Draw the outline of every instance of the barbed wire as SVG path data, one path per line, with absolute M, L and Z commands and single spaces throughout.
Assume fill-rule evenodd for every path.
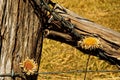
M 37 72 L 33 74 L 39 74 L 37 75 L 42 74 L 63 74 L 68 73 L 66 74 L 77 73 L 85 73 L 84 80 L 86 79 L 86 75 L 88 75 L 86 73 L 95 72 L 99 73 L 97 72 L 117 72 L 115 73 L 120 72 L 120 70 L 87 70 L 89 60 L 90 56 L 89 55 L 86 65 L 86 69 L 84 70 L 73 70 L 65 71 L 61 71 L 51 72 L 53 71 L 49 72 Z M 46 9 L 47 10 L 53 15 L 54 19 L 55 19 L 62 22 L 63 25 L 69 29 L 71 30 L 69 31 L 73 30 L 74 26 L 73 24 L 67 21 L 62 17 L 56 14 L 56 12 L 47 5 L 44 1 L 45 0 L 41 0 L 41 5 L 43 6 L 44 5 Z M 23 76 L 27 74 L 23 73 L 16 73 L 13 71 L 10 73 L 6 73 L 0 74 L 0 77 L 17 77 L 21 75 L 23 75 Z M 73 35 L 78 35 L 74 32 L 71 32 L 75 34 Z
M 62 27 L 69 29 L 68 32 L 70 32 L 70 34 L 74 35 L 79 38 L 84 38 L 82 37 L 84 36 L 80 35 L 74 31 L 74 29 L 75 25 L 70 22 L 65 20 L 63 16 L 59 15 L 54 9 L 50 8 L 50 6 L 43 0 L 41 0 L 41 6 L 42 6 L 49 12 L 50 12 L 53 19 L 56 20 L 60 21 L 62 24 L 63 25 L 65 25 Z M 85 70 L 78 70 L 74 71 L 60 72 L 45 72 L 47 73 L 44 72 L 39 74 L 54 74 L 67 73 L 72 73 L 76 72 L 81 73 L 85 73 L 84 78 L 84 80 L 86 80 L 87 73 L 90 72 L 120 72 L 120 70 L 97 70 L 99 71 L 93 70 L 87 70 L 89 61 L 90 59 L 90 53 L 89 55 L 86 63 Z M 62 10 L 62 9 L 61 8 L 61 10 Z M 48 21 L 49 23 L 49 20 Z M 100 52 L 99 51 L 99 53 L 100 53 Z
M 55 20 L 60 21 L 63 26 L 60 27 L 66 28 L 67 32 L 71 34 L 76 36 L 78 38 L 83 38 L 83 35 L 79 35 L 74 29 L 75 29 L 74 26 L 75 28 L 75 24 L 73 24 L 70 22 L 66 20 L 65 20 L 63 16 L 59 15 L 59 13 L 58 13 L 52 8 L 43 0 L 39 0 L 42 2 L 40 3 L 43 8 L 49 12 L 50 12 L 51 15 L 53 20 Z M 51 2 L 51 4 L 55 4 L 56 6 L 56 3 Z M 48 19 L 48 23 L 50 23 L 51 19 L 50 22 Z
M 71 70 L 67 71 L 63 71 L 49 72 L 37 72 L 33 74 L 63 74 L 68 73 L 66 74 L 73 73 L 83 73 L 90 72 L 88 73 L 94 72 L 99 73 L 100 71 L 100 73 L 104 72 L 108 73 L 109 72 L 113 72 L 117 73 L 120 72 L 120 70 L 86 70 L 88 71 L 84 70 Z M 25 75 L 25 73 L 15 73 L 14 72 L 10 73 L 0 74 L 0 77 L 16 77 L 21 75 Z

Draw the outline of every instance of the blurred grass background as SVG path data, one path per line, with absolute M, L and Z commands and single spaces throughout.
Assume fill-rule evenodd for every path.
M 51 0 L 69 9 L 83 17 L 84 17 L 104 26 L 108 28 L 110 28 L 116 31 L 120 32 L 120 0 Z M 44 39 L 44 40 L 41 63 L 40 68 L 40 72 L 51 72 L 60 71 L 79 70 L 85 70 L 86 63 L 89 56 L 79 51 L 71 46 L 67 45 L 67 44 L 55 41 L 54 40 Z M 38 78 L 38 80 L 83 80 L 84 78 L 84 73 L 73 73 L 67 74 L 69 73 L 66 73 L 62 74 L 40 74 Z M 97 57 L 91 56 L 88 66 L 88 70 L 117 70 L 117 67 L 114 65 L 110 65 L 109 62 L 101 60 Z M 96 73 L 87 73 L 87 77 L 86 80 L 120 80 L 120 74 L 118 73 L 113 72 L 103 73 L 98 72 L 100 73 L 94 72 Z

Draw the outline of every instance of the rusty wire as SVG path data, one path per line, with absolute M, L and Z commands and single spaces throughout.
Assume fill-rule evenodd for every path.
M 85 73 L 84 80 L 86 79 L 87 72 L 88 73 L 95 72 L 99 73 L 97 72 L 116 72 L 116 73 L 120 72 L 120 70 L 87 70 L 88 65 L 90 58 L 90 57 L 89 55 L 86 65 L 86 69 L 84 70 L 73 70 L 65 71 L 61 71 L 53 72 L 55 71 L 51 72 L 37 72 L 34 74 L 39 74 L 37 75 L 42 74 L 64 74 L 65 73 L 69 74 L 74 73 Z M 40 5 L 41 3 L 41 6 L 45 6 L 42 8 L 44 8 L 51 13 L 54 19 L 60 21 L 64 26 L 65 27 L 71 30 L 69 31 L 71 32 L 75 35 L 77 34 L 72 31 L 74 27 L 74 24 L 73 24 L 68 21 L 67 21 L 61 16 L 56 13 L 55 10 L 51 9 L 47 3 L 46 4 L 44 0 L 39 0 L 41 1 Z M 21 75 L 27 75 L 24 73 L 14 73 L 14 71 L 11 72 L 13 73 L 7 73 L 3 74 L 5 73 L 1 74 L 0 73 L 0 77 L 17 77 Z

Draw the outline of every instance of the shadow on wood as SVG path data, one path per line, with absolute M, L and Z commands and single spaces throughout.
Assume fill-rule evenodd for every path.
M 49 20 L 52 21 L 48 24 L 49 26 L 45 31 L 45 33 L 48 38 L 63 42 L 69 44 L 86 53 L 91 52 L 91 54 L 99 57 L 119 66 L 120 66 L 120 33 L 104 27 L 95 23 L 94 22 L 79 16 L 71 11 L 57 4 L 56 4 L 54 8 L 54 9 L 56 13 L 57 14 L 62 16 L 62 18 L 63 18 L 70 23 L 74 25 L 74 28 L 70 31 L 72 32 L 69 32 L 68 28 L 70 27 L 66 28 L 63 23 L 62 25 L 62 19 L 61 21 L 54 18 L 56 16 L 52 15 L 50 16 L 48 22 Z M 99 47 L 96 49 L 86 49 L 81 46 L 83 45 L 79 45 L 79 41 L 80 43 L 86 38 L 88 37 L 98 38 L 96 39 L 98 39 L 100 43 L 100 47 Z M 73 35 L 76 34 L 78 35 Z M 89 42 L 91 42 L 90 40 Z

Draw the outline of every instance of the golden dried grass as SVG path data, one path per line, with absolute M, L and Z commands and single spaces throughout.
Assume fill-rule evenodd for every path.
M 112 29 L 117 31 L 120 32 L 120 20 L 119 22 L 120 16 L 120 0 L 52 0 L 67 8 L 82 16 L 91 20 L 97 23 Z M 54 72 L 55 71 L 61 71 L 78 70 L 84 70 L 85 68 L 88 56 L 88 55 L 85 54 L 70 46 L 64 43 L 58 42 L 53 40 L 45 39 L 44 38 L 43 50 L 42 54 L 42 58 L 40 68 L 40 72 L 45 72 L 50 71 Z M 84 73 L 73 73 L 69 74 L 65 73 L 63 74 L 40 74 L 38 78 L 38 80 L 83 80 L 84 78 Z M 111 66 L 108 62 L 101 60 L 97 57 L 91 56 L 88 68 L 90 70 L 113 70 L 117 69 L 116 66 L 112 65 Z M 87 79 L 85 80 L 120 80 L 120 76 L 119 73 L 107 72 L 109 73 L 99 73 L 95 72 L 97 73 L 87 73 Z

